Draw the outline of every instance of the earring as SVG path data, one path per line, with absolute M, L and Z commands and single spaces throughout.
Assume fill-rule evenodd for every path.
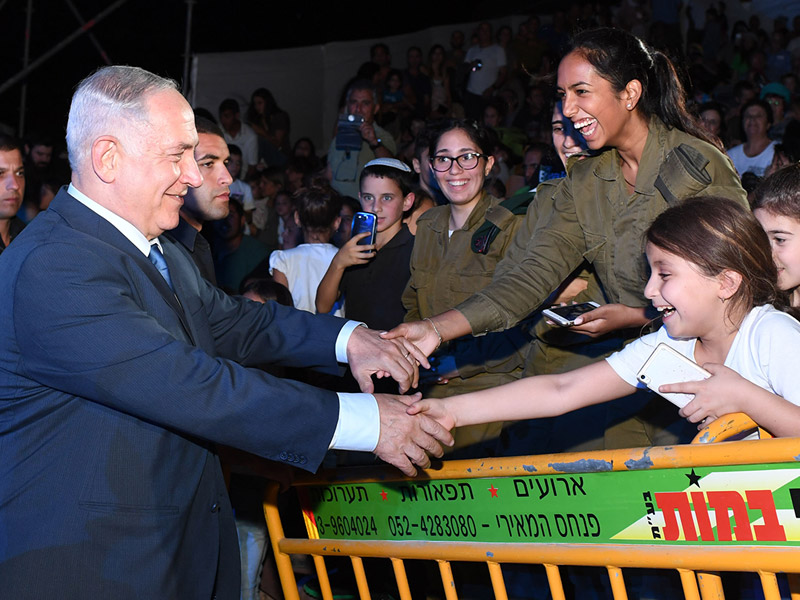
M 627 105 L 627 109 L 629 109 L 629 111 L 632 107 L 632 103 L 629 102 Z

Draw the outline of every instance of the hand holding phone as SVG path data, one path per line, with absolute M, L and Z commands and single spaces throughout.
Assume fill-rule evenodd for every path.
M 543 315 L 551 320 L 559 326 L 568 327 L 574 325 L 576 319 L 583 314 L 591 311 L 600 306 L 597 302 L 585 302 L 583 303 L 575 304 L 563 306 L 553 307 L 543 310 Z
M 347 151 L 359 151 L 362 143 L 361 126 L 364 122 L 364 117 L 356 114 L 346 114 L 339 117 L 337 125 L 337 131 L 335 141 L 336 150 Z
M 666 384 L 705 380 L 712 375 L 696 363 L 665 343 L 660 343 L 647 360 L 637 374 L 637 378 L 651 389 L 677 406 L 682 408 L 694 398 L 693 394 L 670 392 L 660 392 L 659 387 Z

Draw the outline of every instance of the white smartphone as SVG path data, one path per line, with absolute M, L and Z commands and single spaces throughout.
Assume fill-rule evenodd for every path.
M 681 408 L 693 400 L 694 394 L 658 392 L 659 386 L 672 383 L 680 383 L 692 381 L 700 381 L 708 378 L 712 375 L 700 366 L 676 350 L 664 343 L 660 343 L 647 360 L 637 374 L 639 381 L 645 383 L 647 387 Z
M 581 315 L 594 309 L 600 306 L 597 302 L 590 302 L 561 306 L 556 306 L 543 310 L 543 315 L 559 325 L 566 327 L 574 325 L 575 319 Z

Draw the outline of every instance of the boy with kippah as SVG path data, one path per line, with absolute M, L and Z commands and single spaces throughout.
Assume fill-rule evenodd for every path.
M 415 197 L 411 187 L 413 179 L 411 168 L 397 159 L 379 158 L 367 163 L 361 171 L 359 197 L 363 211 L 374 213 L 377 217 L 376 238 L 373 245 L 357 245 L 368 233 L 356 234 L 341 248 L 333 259 L 317 290 L 316 301 L 317 312 L 327 313 L 341 295 L 345 297 L 345 318 L 364 321 L 370 329 L 387 330 L 402 322 L 405 312 L 401 299 L 410 275 L 409 267 L 414 238 L 402 221 L 404 214 L 412 208 Z

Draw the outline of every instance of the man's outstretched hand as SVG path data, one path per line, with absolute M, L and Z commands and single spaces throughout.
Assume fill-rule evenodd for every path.
M 415 465 L 425 469 L 430 466 L 430 455 L 441 457 L 443 453 L 441 444 L 452 446 L 453 438 L 449 431 L 437 422 L 424 414 L 411 415 L 407 414 L 408 406 L 421 399 L 421 394 L 417 393 L 411 396 L 399 396 L 384 394 L 375 394 L 380 414 L 380 433 L 379 440 L 374 452 L 381 459 L 395 466 L 408 476 L 416 475 Z

